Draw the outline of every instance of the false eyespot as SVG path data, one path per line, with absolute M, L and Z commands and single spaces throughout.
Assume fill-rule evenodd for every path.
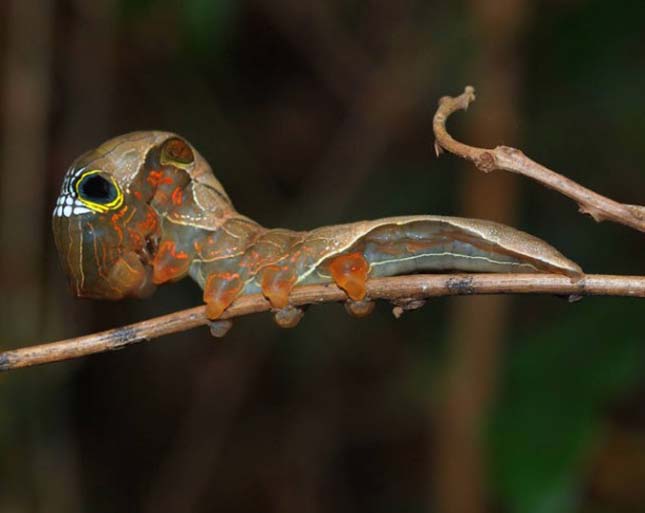
M 103 213 L 120 208 L 124 201 L 124 195 L 115 180 L 111 177 L 105 174 L 100 170 L 90 170 L 81 174 L 75 183 L 74 186 L 78 199 L 85 205 L 92 210 L 99 213 Z
M 162 148 L 160 162 L 164 165 L 174 165 L 181 168 L 188 166 L 194 162 L 194 155 L 189 145 L 181 139 L 177 137 L 173 137 L 165 141 Z

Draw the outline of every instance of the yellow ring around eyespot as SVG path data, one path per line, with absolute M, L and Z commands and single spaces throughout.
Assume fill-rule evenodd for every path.
M 121 207 L 124 201 L 124 195 L 116 182 L 111 176 L 103 177 L 111 181 L 117 192 L 116 198 L 108 203 L 101 204 L 90 201 L 82 197 L 79 188 L 80 183 L 89 176 L 101 173 L 101 170 L 91 170 L 84 172 L 76 181 L 75 186 L 77 197 L 84 205 L 98 213 L 104 213 L 111 210 L 115 210 Z

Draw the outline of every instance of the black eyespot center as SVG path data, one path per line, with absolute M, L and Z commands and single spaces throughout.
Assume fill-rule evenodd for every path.
M 93 174 L 82 177 L 78 187 L 79 193 L 85 199 L 97 203 L 108 203 L 115 200 L 117 196 L 117 191 L 115 185 L 109 180 L 98 174 Z

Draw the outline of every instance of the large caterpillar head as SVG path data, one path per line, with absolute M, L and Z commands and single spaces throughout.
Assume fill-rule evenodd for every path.
M 167 276 L 161 281 L 155 271 L 155 259 L 160 241 L 169 236 L 166 225 L 177 226 L 171 219 L 181 219 L 183 223 L 201 226 L 211 223 L 232 207 L 222 187 L 214 177 L 207 163 L 189 143 L 174 134 L 162 132 L 135 132 L 112 139 L 79 157 L 67 171 L 53 214 L 53 232 L 60 259 L 76 296 L 104 299 L 119 299 L 130 296 L 143 298 L 153 292 L 157 283 L 175 277 Z

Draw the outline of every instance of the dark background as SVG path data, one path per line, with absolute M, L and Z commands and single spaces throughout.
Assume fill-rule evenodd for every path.
M 150 300 L 109 303 L 73 300 L 59 268 L 48 223 L 62 177 L 72 158 L 112 136 L 133 130 L 160 129 L 180 132 L 204 154 L 240 211 L 268 226 L 299 228 L 398 214 L 429 213 L 485 217 L 506 222 L 547 240 L 589 272 L 643 274 L 643 234 L 578 215 L 574 203 L 529 181 L 500 173 L 485 176 L 453 156 L 434 157 L 431 121 L 439 96 L 459 94 L 468 83 L 477 87 L 478 99 L 468 112 L 456 114 L 449 125 L 457 136 L 480 146 L 515 145 L 543 163 L 604 194 L 627 203 L 644 203 L 645 47 L 642 36 L 645 3 L 568 0 L 476 0 L 453 2 L 418 0 L 6 0 L 0 3 L 0 350 L 84 334 L 197 305 L 202 295 L 190 280 L 160 289 Z M 266 313 L 239 319 L 225 340 L 213 340 L 204 328 L 117 352 L 0 375 L 0 512 L 423 512 L 645 512 L 645 403 L 643 305 L 637 299 L 587 298 L 575 305 L 551 296 L 493 298 L 440 298 L 396 321 L 385 303 L 367 320 L 353 320 L 335 303 L 312 307 L 296 330 L 280 330 Z

